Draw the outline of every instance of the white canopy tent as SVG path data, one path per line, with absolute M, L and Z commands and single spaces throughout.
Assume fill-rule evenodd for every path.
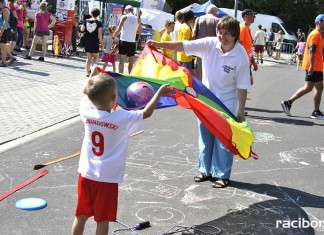
M 163 11 L 154 9 L 150 9 L 140 8 L 140 9 L 142 12 L 141 20 L 143 24 L 146 24 L 151 25 L 154 30 L 158 30 L 158 31 L 162 30 L 165 26 L 166 19 L 167 20 L 175 21 L 174 20 L 174 15 L 171 14 Z

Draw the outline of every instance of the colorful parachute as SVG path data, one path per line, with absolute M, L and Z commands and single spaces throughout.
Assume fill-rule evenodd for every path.
M 118 105 L 126 109 L 133 109 L 135 108 L 128 104 L 125 98 L 125 94 L 128 86 L 137 81 L 146 81 L 156 90 L 163 84 L 169 84 L 175 88 L 173 93 L 160 98 L 157 108 L 163 108 L 178 105 L 187 109 L 191 109 L 206 127 L 235 155 L 245 160 L 251 156 L 256 158 L 256 154 L 252 152 L 251 146 L 254 140 L 254 136 L 250 128 L 246 122 L 237 122 L 236 118 L 218 98 L 185 68 L 156 50 L 156 49 L 147 45 L 139 56 L 132 70 L 131 75 L 122 75 L 117 73 L 107 72 L 116 79 L 118 86 Z M 134 107 L 138 109 L 142 107 Z

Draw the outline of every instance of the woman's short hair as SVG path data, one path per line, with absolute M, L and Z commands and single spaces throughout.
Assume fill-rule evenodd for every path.
M 91 15 L 94 17 L 98 17 L 100 14 L 100 12 L 98 8 L 93 8 L 91 11 Z
M 239 21 L 238 21 L 234 18 L 230 16 L 226 16 L 222 18 L 221 19 L 217 25 L 217 30 L 224 29 L 231 33 L 231 34 L 235 39 L 236 42 L 239 38 L 240 34 L 240 25 Z

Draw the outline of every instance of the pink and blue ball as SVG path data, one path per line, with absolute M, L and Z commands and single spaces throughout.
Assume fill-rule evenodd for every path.
M 126 99 L 129 104 L 134 107 L 137 107 L 142 106 L 146 104 L 151 100 L 155 93 L 154 89 L 149 83 L 140 81 L 139 82 L 135 82 L 133 83 L 127 88 L 126 93 Z

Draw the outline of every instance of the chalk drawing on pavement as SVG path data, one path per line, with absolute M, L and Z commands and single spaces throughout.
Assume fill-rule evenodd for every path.
M 146 207 L 139 209 L 136 213 L 136 217 L 140 220 L 146 221 L 150 221 L 152 223 L 150 224 L 165 223 L 170 223 L 170 222 L 174 223 L 178 223 L 178 224 L 183 222 L 185 218 L 185 214 L 181 211 L 172 207 L 156 206 L 148 206 L 150 207 Z
M 42 158 L 47 159 L 49 157 L 54 155 L 54 157 L 57 153 L 55 151 L 51 151 L 41 150 L 43 151 L 36 152 L 34 156 L 36 160 L 37 159 Z
M 266 143 L 273 141 L 281 142 L 281 138 L 279 137 L 277 137 L 270 133 L 260 132 L 254 132 L 255 142 Z
M 165 184 L 158 182 L 152 182 L 144 181 L 146 182 L 140 181 L 135 181 L 137 182 L 123 184 L 120 188 L 126 191 L 136 192 L 144 192 L 156 196 L 154 197 L 168 198 L 172 198 L 176 196 L 181 190 L 181 189 L 175 186 Z
M 280 161 L 283 163 L 298 163 L 303 165 L 310 164 L 310 162 L 314 164 L 318 164 L 321 160 L 321 155 L 324 151 L 324 147 L 308 147 L 306 148 L 300 148 L 288 151 L 284 151 L 279 153 Z
M 253 119 L 249 120 L 249 123 L 254 123 L 252 124 L 256 127 L 263 126 L 269 126 L 273 128 L 278 129 L 276 122 L 275 122 L 272 120 L 256 119 Z
M 185 195 L 183 197 L 180 201 L 185 204 L 194 204 L 194 203 L 206 201 L 212 199 L 216 197 L 212 191 L 207 191 L 201 190 L 201 189 L 199 185 L 191 185 L 191 186 L 184 190 Z

